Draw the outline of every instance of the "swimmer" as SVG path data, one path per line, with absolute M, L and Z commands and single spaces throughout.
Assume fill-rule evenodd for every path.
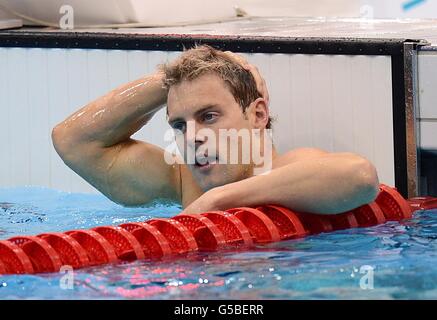
M 52 132 L 52 139 L 56 151 L 67 165 L 111 200 L 125 206 L 142 206 L 160 198 L 179 203 L 183 208 L 183 213 L 199 213 L 215 210 L 223 210 L 233 207 L 267 204 L 278 204 L 297 211 L 325 214 L 334 214 L 344 212 L 373 201 L 378 193 L 378 179 L 376 169 L 365 157 L 349 152 L 333 153 L 310 147 L 293 149 L 279 155 L 269 134 L 264 134 L 273 126 L 269 112 L 269 95 L 266 83 L 258 69 L 238 54 L 220 51 L 205 45 L 186 50 L 174 60 L 158 68 L 154 73 L 119 87 L 85 106 L 57 125 Z M 146 142 L 133 139 L 132 135 L 146 125 L 158 110 L 165 107 L 168 123 L 174 131 L 178 152 L 170 153 L 159 147 Z M 226 138 L 238 153 L 233 162 L 229 160 L 231 152 L 210 137 L 233 131 L 254 133 L 245 140 L 240 137 L 230 136 Z M 263 165 L 255 155 L 259 151 Z M 278 119 L 285 122 L 291 119 Z

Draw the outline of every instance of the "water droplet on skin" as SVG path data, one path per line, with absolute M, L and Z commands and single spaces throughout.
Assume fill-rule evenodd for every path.
M 100 118 L 102 118 L 104 113 L 107 111 L 105 109 L 101 109 L 103 110 L 100 110 L 97 112 L 92 116 L 93 118 L 93 119 L 100 115 Z

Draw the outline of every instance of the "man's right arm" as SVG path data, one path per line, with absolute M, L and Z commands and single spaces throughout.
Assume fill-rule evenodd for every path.
M 133 206 L 144 204 L 157 198 L 164 198 L 180 202 L 181 198 L 180 182 L 180 168 L 178 164 L 170 165 L 164 161 L 164 150 L 156 146 L 130 138 L 133 134 L 143 127 L 162 106 L 166 103 L 167 93 L 162 84 L 162 74 L 158 72 L 151 75 L 121 86 L 87 105 L 70 116 L 54 128 L 52 132 L 52 139 L 56 150 L 65 163 L 73 170 L 113 201 L 124 205 Z

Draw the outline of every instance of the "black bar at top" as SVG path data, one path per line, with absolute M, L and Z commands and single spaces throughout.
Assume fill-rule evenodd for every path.
M 139 50 L 182 51 L 184 47 L 189 48 L 196 44 L 208 44 L 220 49 L 241 52 L 312 54 L 385 55 L 403 55 L 403 44 L 406 39 L 374 39 L 352 38 L 311 38 L 250 36 L 191 35 L 133 34 L 97 33 L 83 32 L 55 32 L 33 31 L 9 31 L 0 31 L 0 47 L 47 48 L 60 48 Z

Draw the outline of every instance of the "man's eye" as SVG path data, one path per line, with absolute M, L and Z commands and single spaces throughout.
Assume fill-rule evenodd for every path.
M 210 112 L 203 115 L 203 121 L 210 122 L 214 121 L 218 117 L 217 113 Z
M 175 131 L 182 131 L 180 132 L 184 133 L 186 128 L 186 124 L 183 122 L 176 122 L 178 123 L 174 123 L 172 126 Z

